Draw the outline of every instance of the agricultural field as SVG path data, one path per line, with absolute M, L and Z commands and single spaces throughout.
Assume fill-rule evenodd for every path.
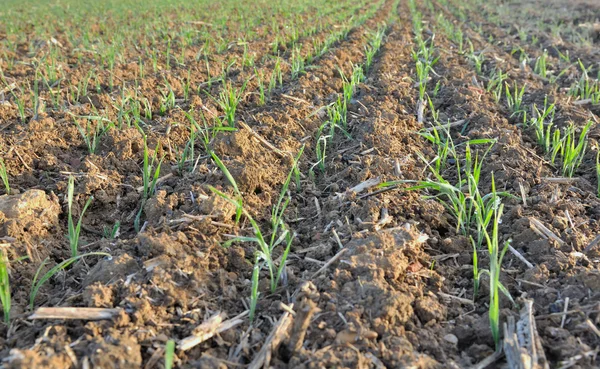
M 593 0 L 299 0 L 259 1 L 159 0 L 3 0 L 0 17 L 0 369 L 140 368 L 599 368 L 600 327 L 600 2 Z

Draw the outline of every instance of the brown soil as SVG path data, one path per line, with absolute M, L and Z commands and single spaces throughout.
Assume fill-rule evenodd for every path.
M 256 359 L 292 306 L 295 313 L 280 346 L 269 352 L 270 366 L 290 368 L 469 368 L 494 353 L 494 344 L 488 321 L 487 290 L 473 301 L 472 247 L 439 202 L 412 191 L 353 190 L 354 186 L 376 178 L 381 182 L 425 179 L 427 171 L 419 155 L 435 156 L 429 144 L 417 134 L 432 117 L 418 123 L 411 17 L 406 1 L 384 0 L 355 10 L 349 2 L 339 8 L 359 16 L 373 7 L 375 15 L 349 32 L 295 81 L 289 77 L 291 51 L 280 45 L 285 81 L 261 107 L 257 98 L 258 81 L 251 80 L 235 117 L 250 128 L 218 133 L 211 146 L 235 178 L 249 213 L 266 229 L 294 155 L 305 144 L 300 163 L 301 187 L 290 186 L 291 201 L 284 219 L 295 235 L 281 285 L 271 294 L 266 271 L 262 271 L 257 317 L 219 333 L 187 351 L 176 350 L 176 368 L 243 368 Z M 37 118 L 21 122 L 15 102 L 0 104 L 0 145 L 14 191 L 0 198 L 0 238 L 10 260 L 13 303 L 10 325 L 0 324 L 0 368 L 162 368 L 165 342 L 195 335 L 197 327 L 219 312 L 231 319 L 248 310 L 255 245 L 239 242 L 223 247 L 231 234 L 252 236 L 249 221 L 235 222 L 235 207 L 210 191 L 209 185 L 233 195 L 228 180 L 201 147 L 195 171 L 180 172 L 176 161 L 189 136 L 188 111 L 198 120 L 223 114 L 206 92 L 217 96 L 224 86 L 216 82 L 209 91 L 196 90 L 161 117 L 158 113 L 164 77 L 181 101 L 186 78 L 195 86 L 219 75 L 222 62 L 237 59 L 226 77 L 238 87 L 255 72 L 240 63 L 244 48 L 234 45 L 191 71 L 181 66 L 140 77 L 134 53 L 116 67 L 115 76 L 126 85 L 139 84 L 139 92 L 151 101 L 154 117 L 143 122 L 151 150 L 165 156 L 156 193 L 145 204 L 140 234 L 133 227 L 141 200 L 143 139 L 136 128 L 111 129 L 102 139 L 96 154 L 89 153 L 69 113 L 84 116 L 100 111 L 117 122 L 120 91 L 108 89 L 108 75 L 100 75 L 102 88 L 63 109 L 49 108 Z M 503 265 L 502 282 L 516 300 L 533 299 L 538 330 L 551 367 L 593 368 L 600 345 L 600 246 L 591 244 L 600 232 L 600 201 L 596 195 L 595 151 L 590 150 L 572 182 L 551 181 L 561 173 L 542 156 L 532 131 L 522 128 L 502 100 L 498 103 L 479 84 L 494 67 L 504 70 L 512 80 L 527 84 L 525 104 L 542 104 L 546 95 L 557 104 L 557 124 L 595 122 L 588 147 L 597 147 L 600 134 L 596 107 L 574 104 L 564 91 L 579 74 L 575 67 L 554 85 L 537 77 L 529 67 L 523 69 L 509 51 L 517 45 L 537 56 L 541 51 L 472 11 L 464 23 L 457 18 L 458 1 L 434 2 L 433 9 L 420 5 L 429 34 L 434 33 L 438 60 L 428 92 L 443 122 L 466 121 L 451 130 L 457 141 L 479 138 L 497 138 L 482 170 L 482 187 L 489 191 L 493 175 L 497 187 L 520 198 L 506 200 L 500 233 L 533 267 L 508 252 Z M 68 175 L 76 177 L 76 217 L 90 196 L 95 197 L 83 220 L 79 251 L 110 253 L 110 259 L 91 255 L 50 279 L 37 296 L 34 306 L 119 308 L 111 320 L 30 320 L 29 289 L 39 264 L 48 257 L 50 266 L 69 258 L 66 196 Z M 337 134 L 328 149 L 326 172 L 314 171 L 317 130 L 326 118 L 322 107 L 335 101 L 342 88 L 340 70 L 348 76 L 354 64 L 363 63 L 367 34 L 389 19 L 391 13 L 398 18 L 387 26 L 384 42 L 348 109 L 348 135 Z M 461 27 L 477 50 L 487 50 L 483 76 L 478 76 L 472 64 L 443 33 L 436 21 L 439 12 Z M 270 77 L 275 61 L 267 56 L 275 36 L 261 29 L 249 44 L 256 54 L 256 71 Z M 325 19 L 323 28 L 300 38 L 303 55 L 311 49 L 313 39 L 323 40 L 338 27 Z M 588 62 L 598 59 L 598 43 L 586 50 L 564 41 L 559 47 Z M 26 62 L 5 74 L 8 82 L 33 79 L 34 70 Z M 561 239 L 560 243 L 534 232 L 531 219 L 537 219 Z M 501 320 L 520 311 L 503 298 Z M 70 84 L 77 85 L 88 73 L 81 67 L 72 71 Z M 114 240 L 103 236 L 119 220 L 121 233 Z M 598 7 L 579 1 L 577 6 L 598 13 Z M 41 98 L 50 107 L 50 91 L 42 90 Z M 543 48 L 553 41 L 539 30 Z M 30 60 L 25 50 L 18 58 Z M 570 2 L 552 1 L 557 7 Z

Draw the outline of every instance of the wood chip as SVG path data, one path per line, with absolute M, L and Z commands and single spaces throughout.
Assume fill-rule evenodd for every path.
M 311 320 L 315 313 L 319 312 L 320 310 L 315 302 L 311 298 L 311 293 L 318 293 L 315 285 L 311 282 L 307 282 L 302 286 L 302 290 L 306 290 L 310 293 L 304 293 L 300 292 L 296 298 L 298 307 L 291 330 L 290 337 L 286 346 L 288 352 L 290 357 L 300 351 L 303 346 L 305 336 Z
M 520 260 L 530 269 L 534 268 L 533 264 L 532 264 L 519 252 L 510 245 L 509 244 L 508 248 L 510 252 L 514 255 Z
M 441 125 L 437 125 L 432 127 L 425 128 L 427 129 L 424 130 L 429 132 L 440 128 L 444 129 L 451 128 L 462 125 L 463 124 L 467 122 L 466 118 L 455 122 L 445 124 Z
M 223 321 L 226 315 L 222 312 L 216 314 L 211 317 L 194 329 L 194 334 L 183 339 L 178 342 L 177 348 L 182 351 L 186 351 L 209 339 L 217 334 L 230 329 L 244 322 L 243 318 L 249 313 L 246 311 L 241 314 L 229 320 Z
M 157 179 L 156 183 L 157 185 L 162 182 L 169 178 L 171 178 L 173 175 L 173 173 L 170 173 L 166 175 Z M 136 187 L 137 192 L 141 192 L 145 189 L 143 188 L 145 187 L 141 186 L 137 188 Z
M 261 349 L 255 357 L 253 361 L 249 364 L 248 369 L 269 368 L 272 354 L 277 351 L 280 345 L 287 337 L 289 327 L 291 324 L 293 319 L 290 313 L 284 312 L 283 314 L 276 324 L 267 338 Z
M 364 191 L 365 190 L 378 185 L 382 182 L 381 181 L 380 177 L 374 177 L 376 178 L 372 178 L 360 183 L 357 185 L 349 189 L 349 191 L 350 191 L 357 194 Z
M 291 153 L 288 153 L 284 152 L 276 147 L 261 136 L 245 123 L 241 121 L 239 121 L 240 126 L 245 129 L 255 138 L 264 145 L 271 150 L 276 154 L 281 157 L 292 156 Z
M 524 306 L 521 311 L 519 321 L 515 322 L 515 318 L 512 316 L 507 317 L 507 323 L 504 323 L 504 328 L 505 336 L 503 342 L 503 346 L 507 361 L 510 368 L 519 369 L 550 369 L 538 334 L 535 320 L 533 317 L 533 301 L 528 299 L 524 301 Z
M 591 250 L 600 244 L 600 235 L 598 235 L 588 244 L 583 251 L 585 253 L 589 252 Z
M 561 245 L 565 245 L 565 242 L 561 239 L 559 237 L 546 227 L 538 220 L 536 218 L 530 217 L 529 219 L 531 223 L 530 225 L 533 230 L 540 235 L 545 238 L 549 238 L 554 240 Z
M 346 248 L 345 248 L 341 250 L 334 256 L 322 267 L 310 277 L 313 279 L 326 269 L 343 255 L 347 250 Z
M 87 320 L 91 321 L 100 320 L 109 320 L 119 315 L 124 310 L 119 308 L 91 308 L 69 307 L 40 307 L 31 315 L 27 318 L 32 320 L 37 319 L 55 319 L 78 320 Z
M 438 292 L 437 294 L 442 297 L 455 300 L 463 304 L 468 305 L 474 305 L 474 303 L 472 300 L 448 294 L 442 292 Z

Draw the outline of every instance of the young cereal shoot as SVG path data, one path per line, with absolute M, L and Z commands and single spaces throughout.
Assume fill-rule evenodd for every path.
M 143 191 L 139 209 L 134 222 L 134 227 L 138 232 L 140 229 L 140 224 L 141 218 L 146 202 L 155 191 L 157 182 L 160 174 L 161 166 L 164 156 L 160 159 L 156 159 L 158 154 L 156 149 L 152 156 L 150 156 L 147 142 L 147 138 L 141 127 L 137 126 L 142 135 L 144 147 L 143 153 L 142 176 L 142 187 Z M 157 149 L 161 144 L 157 144 Z
M 4 160 L 0 157 L 0 178 L 4 186 L 6 194 L 10 194 L 10 187 L 8 174 Z
M 236 206 L 236 217 L 235 222 L 237 226 L 241 218 L 243 211 L 243 197 L 239 189 L 235 180 L 227 168 L 214 151 L 210 151 L 210 154 L 213 160 L 223 173 L 233 188 L 236 198 L 234 199 L 226 195 L 228 201 L 234 203 Z M 216 194 L 222 194 L 220 191 Z
M 62 270 L 64 270 L 76 261 L 85 257 L 92 256 L 98 256 L 111 257 L 111 255 L 107 253 L 101 252 L 91 252 L 89 253 L 81 254 L 70 258 L 65 260 L 51 268 L 44 274 L 40 278 L 40 274 L 44 267 L 48 262 L 49 258 L 47 258 L 41 263 L 36 272 L 33 279 L 30 294 L 29 308 L 33 310 L 36 297 L 41 287 L 51 278 L 56 274 Z
M 100 138 L 110 130 L 114 125 L 111 121 L 103 117 L 99 116 L 83 116 L 79 117 L 87 120 L 87 125 L 86 123 L 85 129 L 79 124 L 74 116 L 74 122 L 83 140 L 87 147 L 90 154 L 95 154 L 100 142 Z M 93 119 L 97 121 L 95 127 L 92 127 L 90 123 Z
M 289 203 L 290 199 L 288 193 L 288 189 L 293 176 L 297 171 L 298 162 L 303 152 L 304 148 L 303 146 L 295 159 L 291 169 L 283 185 L 277 202 L 272 209 L 270 227 L 270 237 L 262 232 L 261 228 L 251 215 L 242 207 L 242 211 L 252 226 L 254 233 L 254 237 L 235 236 L 224 244 L 228 246 L 235 242 L 254 242 L 257 246 L 255 264 L 252 277 L 251 300 L 251 319 L 255 318 L 254 317 L 258 295 L 259 274 L 261 269 L 265 267 L 268 271 L 270 283 L 270 290 L 273 294 L 279 284 L 280 280 L 285 279 L 285 266 L 288 254 L 295 234 L 287 228 L 283 218 L 283 215 Z M 209 187 L 211 191 L 232 204 L 239 206 L 239 201 L 213 187 Z M 279 266 L 277 266 L 273 257 L 273 253 L 280 244 L 283 248 L 282 254 L 280 258 Z
M 76 224 L 75 224 L 72 213 L 72 207 L 74 191 L 74 180 L 73 176 L 70 176 L 68 182 L 67 196 L 68 214 L 68 236 L 71 252 L 71 257 L 76 257 L 78 254 L 78 248 L 79 238 L 83 217 L 87 209 L 93 200 L 93 196 L 90 197 L 86 202 L 81 212 L 78 220 Z
M 544 50 L 543 54 L 538 57 L 535 64 L 534 68 L 534 72 L 540 76 L 546 79 L 548 74 L 547 69 L 547 64 L 548 54 L 547 50 Z
M 220 93 L 218 99 L 214 99 L 223 111 L 224 113 L 224 122 L 227 122 L 227 125 L 231 127 L 235 127 L 235 116 L 237 108 L 243 96 L 244 91 L 246 87 L 247 82 L 246 80 L 239 89 L 232 86 L 232 84 L 228 82 Z
M 525 85 L 519 90 L 517 86 L 516 82 L 514 82 L 514 90 L 512 93 L 509 87 L 508 83 L 505 83 L 505 89 L 507 101 L 507 104 L 512 113 L 511 117 L 515 115 L 519 114 L 523 112 L 522 107 L 523 97 L 525 90 Z
M 3 311 L 4 318 L 4 322 L 8 324 L 10 320 L 11 300 L 11 292 L 9 274 L 9 262 L 7 256 L 1 247 L 0 249 L 0 303 L 2 307 Z
M 561 141 L 561 145 L 559 153 L 562 163 L 562 175 L 566 177 L 572 177 L 575 173 L 576 169 L 580 166 L 583 160 L 587 146 L 587 135 L 592 125 L 590 120 L 582 129 L 577 140 L 576 141 L 577 136 L 575 128 L 572 124 L 567 128 L 564 136 Z
M 174 360 L 175 354 L 174 355 L 175 347 L 175 341 L 173 340 L 168 340 L 165 346 L 165 361 L 164 368 L 167 369 L 172 369 L 174 364 Z
M 597 195 L 600 199 L 600 148 L 597 147 L 596 163 L 597 185 Z
M 491 223 L 492 229 L 490 233 L 485 225 L 481 229 L 487 245 L 490 260 L 489 269 L 478 270 L 477 265 L 476 248 L 474 255 L 475 286 L 478 286 L 482 275 L 485 274 L 489 277 L 489 314 L 490 326 L 497 349 L 501 343 L 500 338 L 499 316 L 500 311 L 499 306 L 499 296 L 501 291 L 514 303 L 508 291 L 500 282 L 500 274 L 502 261 L 511 241 L 507 240 L 501 250 L 499 243 L 499 225 L 501 222 L 503 207 L 496 192 L 494 180 L 492 175 L 492 207 L 488 209 L 477 209 L 477 221 L 482 224 L 487 224 Z

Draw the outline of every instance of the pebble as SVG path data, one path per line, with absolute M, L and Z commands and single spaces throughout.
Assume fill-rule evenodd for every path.
M 443 337 L 443 339 L 446 341 L 454 345 L 458 344 L 458 339 L 455 335 L 451 334 L 448 334 Z

